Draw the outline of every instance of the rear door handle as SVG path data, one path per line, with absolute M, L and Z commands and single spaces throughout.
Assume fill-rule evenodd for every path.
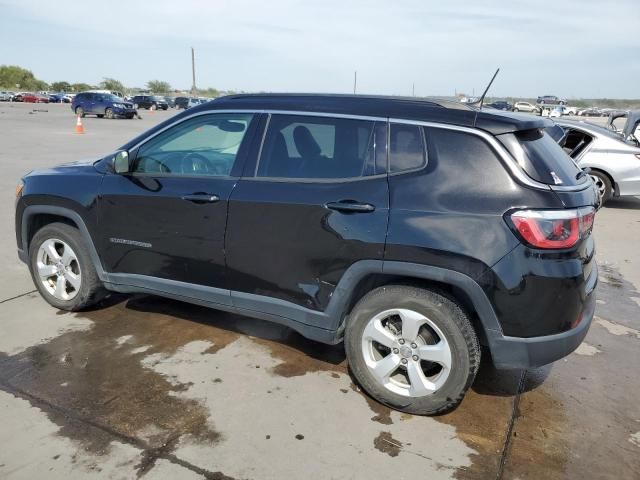
M 181 198 L 186 201 L 189 201 L 195 203 L 214 203 L 219 201 L 221 199 L 217 195 L 211 194 L 198 193 L 194 194 L 183 195 Z
M 337 202 L 328 202 L 325 206 L 329 209 L 344 212 L 367 213 L 375 211 L 375 206 L 367 203 L 363 203 L 352 201 L 339 201 Z

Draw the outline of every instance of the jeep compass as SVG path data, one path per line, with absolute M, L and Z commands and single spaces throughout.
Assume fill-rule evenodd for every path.
M 545 131 L 548 119 L 443 101 L 347 95 L 263 94 L 224 97 L 193 108 L 166 120 L 97 161 L 69 164 L 29 173 L 17 187 L 16 232 L 19 257 L 27 264 L 39 293 L 55 308 L 76 311 L 93 305 L 109 292 L 154 294 L 284 324 L 312 340 L 332 344 L 343 342 L 352 373 L 363 388 L 377 400 L 396 409 L 417 414 L 435 414 L 455 408 L 473 382 L 481 360 L 481 344 L 497 368 L 527 368 L 547 364 L 570 354 L 584 339 L 594 314 L 597 269 L 591 232 L 599 198 L 590 176 L 579 169 Z

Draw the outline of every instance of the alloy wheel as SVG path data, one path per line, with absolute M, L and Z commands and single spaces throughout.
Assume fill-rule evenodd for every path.
M 36 267 L 38 277 L 48 293 L 57 299 L 65 301 L 71 300 L 78 294 L 81 284 L 81 275 L 80 266 L 76 254 L 68 244 L 58 239 L 47 239 L 40 247 L 38 251 Z
M 374 316 L 368 323 L 363 332 L 361 346 L 365 362 L 370 372 L 379 383 L 393 393 L 409 397 L 420 397 L 432 394 L 442 387 L 451 372 L 452 364 L 451 348 L 445 336 L 435 323 L 421 313 L 408 309 L 399 308 L 384 311 Z
M 604 199 L 606 194 L 606 186 L 603 180 L 603 179 L 596 175 L 590 175 L 591 178 L 596 186 L 601 198 Z

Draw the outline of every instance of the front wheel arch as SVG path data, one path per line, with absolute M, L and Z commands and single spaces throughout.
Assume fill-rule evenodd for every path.
M 35 233 L 43 227 L 50 223 L 65 223 L 78 229 L 86 244 L 93 264 L 100 280 L 104 282 L 107 281 L 107 275 L 103 267 L 95 246 L 95 243 L 87 227 L 85 222 L 79 213 L 68 208 L 50 205 L 32 205 L 25 208 L 22 214 L 20 239 L 23 252 L 29 252 L 29 244 Z M 38 228 L 34 229 L 37 224 Z

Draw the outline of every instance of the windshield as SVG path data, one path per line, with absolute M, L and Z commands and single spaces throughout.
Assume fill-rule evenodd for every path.
M 107 101 L 113 102 L 116 103 L 122 103 L 124 100 L 121 98 L 115 95 L 105 95 Z

